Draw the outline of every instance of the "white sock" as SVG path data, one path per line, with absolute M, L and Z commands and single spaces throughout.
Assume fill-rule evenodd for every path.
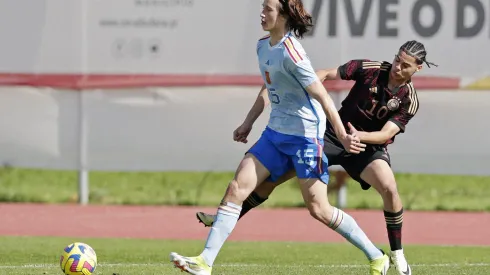
M 212 266 L 221 248 L 230 234 L 233 230 L 238 220 L 241 210 L 241 206 L 229 202 L 224 205 L 220 205 L 218 209 L 216 218 L 210 231 L 206 242 L 205 247 L 201 255 L 208 266 Z
M 330 227 L 345 238 L 351 243 L 364 252 L 367 257 L 370 261 L 379 258 L 383 256 L 382 252 L 373 244 L 363 231 L 358 225 L 352 217 L 341 210 L 334 208 L 333 216 L 331 222 Z

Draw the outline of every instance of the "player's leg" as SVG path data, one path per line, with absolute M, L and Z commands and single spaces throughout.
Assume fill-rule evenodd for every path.
M 312 217 L 316 219 L 341 235 L 348 241 L 362 251 L 370 261 L 371 275 L 386 275 L 389 268 L 389 259 L 387 255 L 373 244 L 353 218 L 343 211 L 331 205 L 328 201 L 328 197 L 325 195 L 327 191 L 327 185 L 323 182 L 317 179 L 312 178 L 310 179 L 299 179 L 300 188 L 306 205 Z
M 240 213 L 239 220 L 249 211 L 254 208 L 265 202 L 276 187 L 285 182 L 296 176 L 294 169 L 292 169 L 275 181 L 268 180 L 258 185 L 256 189 L 249 195 L 243 203 L 241 212 Z M 203 223 L 205 227 L 212 226 L 216 218 L 216 215 L 208 213 L 201 212 L 197 212 L 196 217 L 200 223 Z
M 196 257 L 185 257 L 173 252 L 171 253 L 170 257 L 175 266 L 188 273 L 200 275 L 209 275 L 215 260 L 221 248 L 233 230 L 237 222 L 241 209 L 242 203 L 255 188 L 260 183 L 270 176 L 274 179 L 286 172 L 282 170 L 286 165 L 288 159 L 275 149 L 274 145 L 270 141 L 269 131 L 265 130 L 259 140 L 249 151 L 240 163 L 236 171 L 233 179 L 230 183 L 226 191 L 222 201 L 217 211 L 217 218 L 209 232 L 205 247 L 201 254 Z
M 386 225 L 391 251 L 391 258 L 394 265 L 400 275 L 411 275 L 411 269 L 406 260 L 404 254 L 402 244 L 403 205 L 398 192 L 395 177 L 389 163 L 389 157 L 385 151 L 378 151 L 372 158 L 370 163 L 364 168 L 360 175 L 361 179 L 373 187 L 382 197 L 384 205 L 384 213 Z
M 296 176 L 295 170 L 291 168 L 291 170 L 274 182 L 268 180 L 263 183 L 258 185 L 257 187 L 244 202 L 242 206 L 242 210 L 240 214 L 239 219 L 245 215 L 250 210 L 265 202 L 276 187 Z M 324 143 L 323 150 L 327 157 L 328 161 L 328 166 L 333 165 L 339 165 L 342 157 L 345 151 L 341 143 L 336 138 L 334 133 L 326 132 L 324 139 Z M 216 215 L 202 212 L 197 212 L 196 217 L 200 223 L 203 223 L 205 227 L 211 226 L 216 218 Z
M 257 186 L 257 187 L 247 198 L 243 203 L 242 210 L 240 214 L 239 219 L 241 218 L 252 209 L 260 205 L 267 200 L 269 196 L 277 186 L 278 186 L 294 177 L 295 177 L 295 172 L 292 168 L 291 170 L 277 179 L 278 180 L 272 181 L 270 178 L 264 182 Z
M 329 203 L 327 195 L 327 186 L 329 178 L 328 171 L 328 162 L 326 157 L 322 150 L 322 144 L 316 140 L 312 140 L 312 142 L 294 147 L 295 154 L 291 155 L 305 203 L 312 217 L 313 217 L 341 235 L 364 253 L 370 262 L 372 275 L 385 275 L 389 267 L 389 257 L 374 245 L 352 217 Z
M 246 198 L 252 191 L 258 183 L 263 181 L 269 174 L 268 169 L 252 154 L 247 154 L 240 163 L 236 171 L 234 179 L 230 182 L 216 214 L 216 219 L 208 235 L 204 249 L 200 255 L 196 257 L 185 257 L 173 252 L 170 255 L 170 259 L 176 267 L 191 274 L 202 275 L 210 275 L 215 260 L 220 250 L 228 237 L 232 232 L 237 222 L 241 209 L 241 205 Z

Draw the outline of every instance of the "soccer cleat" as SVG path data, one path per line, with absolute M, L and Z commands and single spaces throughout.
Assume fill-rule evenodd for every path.
M 374 260 L 373 259 L 370 263 L 370 275 L 386 275 L 390 266 L 390 258 L 384 253 L 383 252 L 383 256 Z
M 197 211 L 196 216 L 200 223 L 202 223 L 206 226 L 204 227 L 211 227 L 213 224 L 216 218 L 216 215 L 207 214 L 203 212 L 198 212 Z
M 170 253 L 170 261 L 174 263 L 174 266 L 182 271 L 192 274 L 197 275 L 211 275 L 212 267 L 208 266 L 204 261 L 204 260 L 201 256 L 193 257 L 188 257 L 182 256 L 174 252 Z
M 411 275 L 411 269 L 406 260 L 403 252 L 403 248 L 402 250 L 391 251 L 390 256 L 391 263 L 393 264 L 399 275 Z

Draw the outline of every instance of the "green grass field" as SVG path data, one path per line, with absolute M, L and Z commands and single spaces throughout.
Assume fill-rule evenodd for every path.
M 16 275 L 21 274 L 62 274 L 58 262 L 63 248 L 71 242 L 80 241 L 91 245 L 97 253 L 99 264 L 95 274 L 113 275 L 160 274 L 183 274 L 168 263 L 168 254 L 172 251 L 191 255 L 201 252 L 203 241 L 179 241 L 124 239 L 83 239 L 40 237 L 0 237 L 0 274 Z M 368 267 L 363 254 L 349 244 L 288 243 L 282 242 L 227 242 L 221 252 L 213 271 L 213 275 L 226 274 L 246 275 L 253 274 L 300 274 L 304 275 L 323 274 L 368 274 Z M 423 246 L 406 246 L 405 252 L 412 265 L 414 275 L 433 275 L 490 274 L 490 247 L 445 247 Z M 395 274 L 394 270 L 390 270 L 389 274 Z
M 65 246 L 74 241 L 86 242 L 96 250 L 99 262 L 96 274 L 120 275 L 149 274 L 182 274 L 168 262 L 168 253 L 174 251 L 190 255 L 201 252 L 203 241 L 184 241 L 121 239 L 85 239 L 45 237 L 0 237 L 0 274 L 33 274 L 62 274 L 58 264 L 60 253 Z M 306 275 L 321 274 L 367 274 L 369 269 L 362 253 L 349 244 L 288 243 L 284 242 L 227 242 L 219 256 L 213 274 L 302 274 Z M 215 206 L 219 202 L 232 173 L 169 172 L 165 173 L 110 173 L 94 172 L 90 174 L 91 204 L 199 205 Z M 490 211 L 490 188 L 490 177 L 464 177 L 397 174 L 397 181 L 406 209 L 429 210 L 471 210 Z M 77 173 L 68 171 L 50 171 L 3 168 L 0 172 L 0 202 L 30 202 L 63 203 L 76 201 L 77 187 Z M 406 246 L 405 250 L 415 275 L 475 274 L 490 274 L 490 247 Z M 278 188 L 263 207 L 297 207 L 304 205 L 295 180 Z M 348 187 L 348 208 L 381 208 L 381 200 L 374 190 L 362 191 L 356 182 L 350 181 Z M 389 274 L 396 275 L 393 269 Z
M 90 201 L 94 204 L 135 204 L 158 205 L 192 205 L 215 206 L 221 199 L 227 184 L 232 177 L 234 173 L 176 172 L 155 173 L 103 172 L 91 172 L 90 177 Z M 490 177 L 475 177 L 431 175 L 397 174 L 398 187 L 405 205 L 405 209 L 421 210 L 490 211 Z M 77 173 L 70 171 L 50 171 L 10 168 L 0 168 L 0 201 L 7 202 L 37 202 L 56 203 L 75 202 L 77 198 Z M 294 179 L 276 189 L 275 192 L 263 206 L 268 207 L 294 207 L 303 206 L 303 201 L 296 183 Z M 351 180 L 348 185 L 348 203 L 347 208 L 355 209 L 381 208 L 383 202 L 374 190 L 363 191 L 356 182 Z M 335 203 L 336 197 L 331 195 L 331 202 Z

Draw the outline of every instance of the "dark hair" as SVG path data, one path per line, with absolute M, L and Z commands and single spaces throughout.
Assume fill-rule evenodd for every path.
M 425 62 L 430 69 L 430 65 L 433 65 L 437 67 L 438 65 L 435 64 L 427 61 L 426 58 L 427 53 L 425 49 L 425 47 L 422 43 L 415 40 L 410 40 L 412 41 L 408 41 L 401 46 L 400 50 L 404 51 L 405 53 L 415 58 L 418 65 L 424 64 Z
M 286 17 L 287 21 L 287 26 L 290 31 L 298 38 L 303 38 L 303 35 L 313 26 L 313 22 L 312 17 L 304 8 L 302 0 L 279 0 L 280 4 L 279 11 L 280 14 Z

